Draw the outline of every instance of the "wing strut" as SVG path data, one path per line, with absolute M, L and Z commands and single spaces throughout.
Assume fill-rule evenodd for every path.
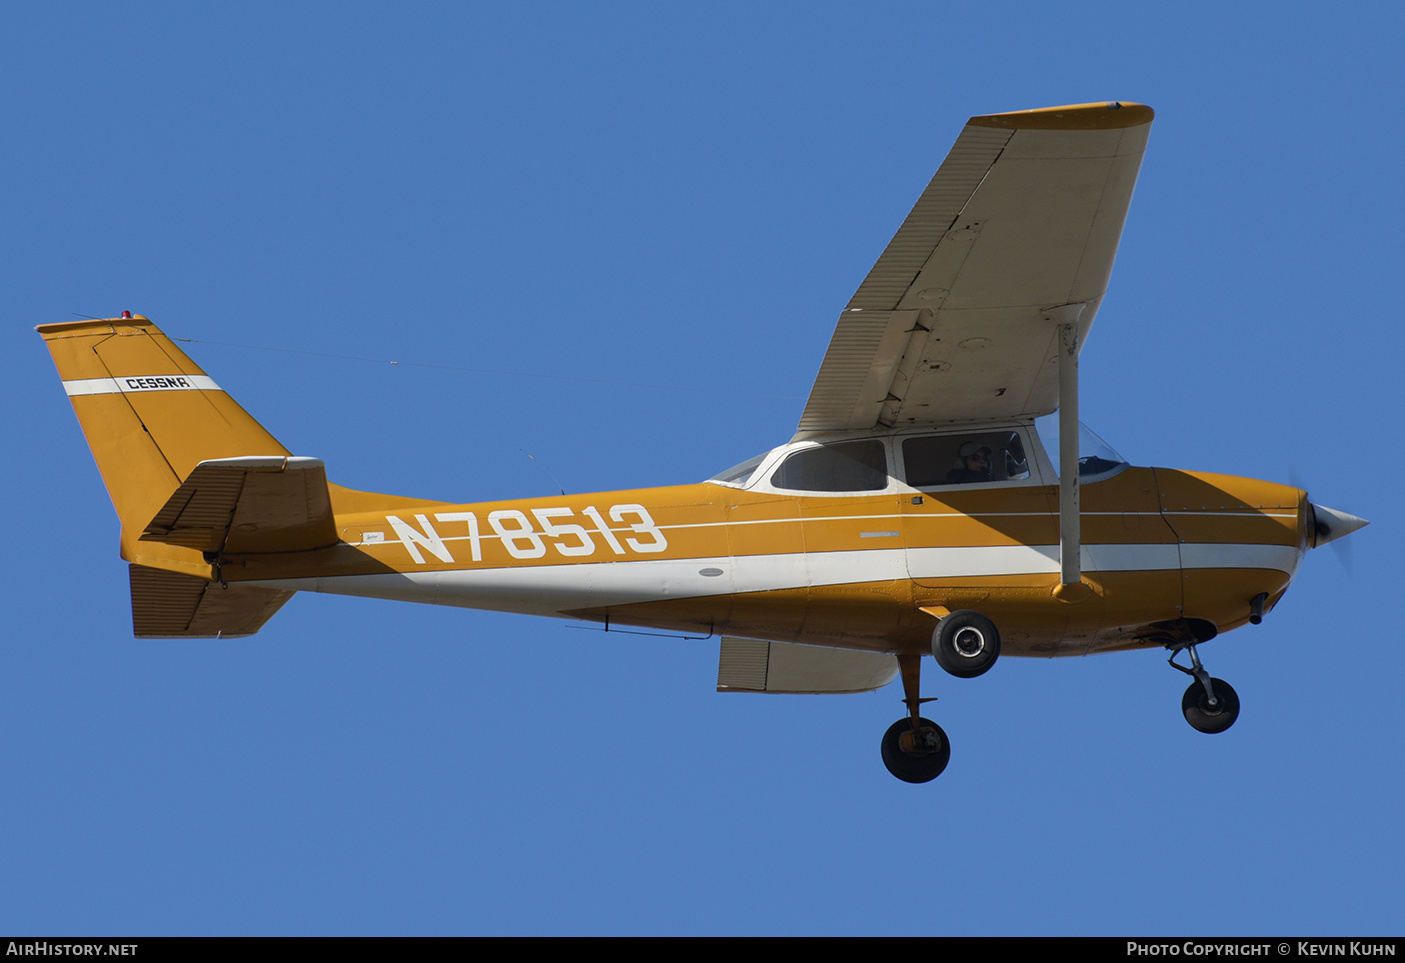
M 1079 482 L 1078 342 L 1079 326 L 1078 321 L 1085 304 L 1068 304 L 1049 310 L 1048 315 L 1058 326 L 1058 362 L 1060 458 L 1059 476 L 1061 584 L 1055 593 L 1059 597 L 1072 602 L 1082 597 L 1082 593 L 1069 587 L 1081 585 L 1081 546 Z

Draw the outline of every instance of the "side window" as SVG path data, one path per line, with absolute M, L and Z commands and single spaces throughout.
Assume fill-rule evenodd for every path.
M 1020 434 L 1014 430 L 966 435 L 949 435 L 905 439 L 902 445 L 905 479 L 915 489 L 1027 479 L 1031 474 Z
M 822 446 L 798 451 L 787 457 L 772 475 L 771 484 L 778 488 L 801 491 L 834 492 L 875 491 L 885 489 L 888 483 L 885 452 L 882 441 L 871 440 Z

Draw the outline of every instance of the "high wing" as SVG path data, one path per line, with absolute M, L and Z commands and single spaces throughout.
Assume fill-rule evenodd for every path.
M 886 428 L 1040 416 L 1058 409 L 1057 322 L 1078 321 L 1078 346 L 1082 346 L 1106 288 L 1153 117 L 1151 108 L 1131 103 L 1099 103 L 972 117 L 925 191 L 842 313 L 800 421 L 799 432 Z

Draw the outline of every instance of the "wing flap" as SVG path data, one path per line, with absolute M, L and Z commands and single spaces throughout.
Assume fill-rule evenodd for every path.
M 944 235 L 950 228 L 1008 143 L 1014 131 L 973 126 L 968 124 L 904 221 L 847 306 L 849 310 L 890 310 L 896 308 Z
M 198 464 L 145 529 L 141 539 L 180 545 L 212 553 L 234 554 L 306 551 L 335 544 L 337 539 L 324 465 L 319 458 L 281 456 L 248 456 L 204 461 Z
M 840 427 L 869 427 L 875 422 L 894 380 L 894 372 L 906 352 L 910 327 L 916 322 L 917 312 L 875 311 L 846 315 L 837 328 L 826 353 L 800 423 L 801 430 Z
M 872 691 L 890 683 L 898 673 L 898 663 L 894 656 L 883 653 L 830 648 L 723 636 L 719 656 L 718 691 L 741 691 L 800 694 L 834 694 Z
M 295 593 L 288 591 L 233 585 L 228 587 L 196 577 L 133 564 L 129 568 L 134 634 L 137 638 L 232 638 L 253 635 Z

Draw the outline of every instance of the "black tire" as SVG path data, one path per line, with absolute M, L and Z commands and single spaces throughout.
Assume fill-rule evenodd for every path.
M 1206 733 L 1220 733 L 1231 727 L 1239 715 L 1240 703 L 1236 692 L 1228 683 L 1213 677 L 1211 683 L 1218 705 L 1211 707 L 1203 686 L 1199 680 L 1192 682 L 1183 696 L 1182 707 L 1186 721 L 1196 730 Z
M 971 610 L 958 610 L 941 619 L 933 634 L 932 649 L 935 660 L 948 673 L 959 678 L 973 678 L 987 672 L 999 657 L 1001 643 L 999 633 L 992 621 L 978 612 Z
M 934 730 L 936 741 L 940 744 L 935 748 L 921 752 L 904 752 L 899 741 L 903 733 L 911 731 L 911 718 L 903 718 L 891 726 L 883 736 L 881 747 L 882 759 L 889 772 L 900 780 L 915 784 L 929 782 L 942 773 L 950 760 L 950 744 L 944 731 L 934 723 L 924 718 L 919 719 L 920 731 L 930 736 Z

